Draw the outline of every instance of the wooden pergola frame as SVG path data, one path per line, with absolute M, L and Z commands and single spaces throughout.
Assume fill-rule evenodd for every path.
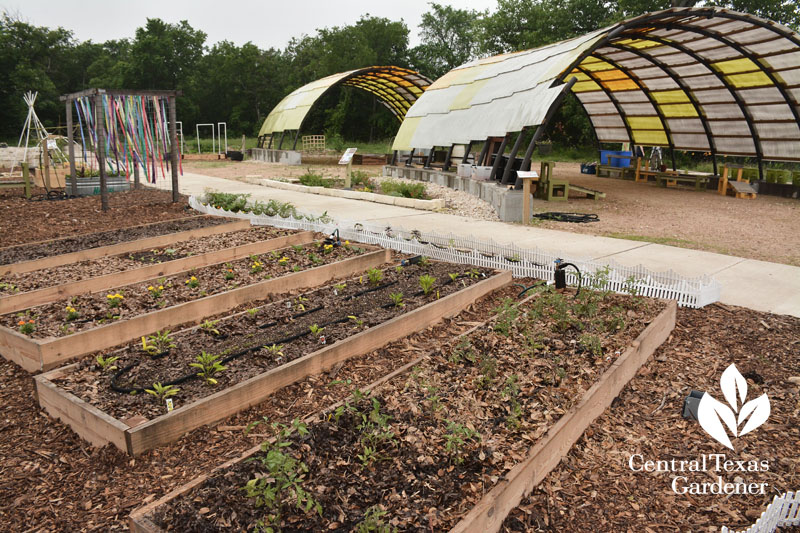
M 100 121 L 97 111 L 101 105 L 102 96 L 134 96 L 167 97 L 169 107 L 168 122 L 170 141 L 170 162 L 172 177 L 172 203 L 179 202 L 178 161 L 178 145 L 176 125 L 176 97 L 182 95 L 182 91 L 174 90 L 111 90 L 96 88 L 92 88 L 61 96 L 59 100 L 65 102 L 68 137 L 68 151 L 70 170 L 70 180 L 71 194 L 77 196 L 77 174 L 75 162 L 72 105 L 77 98 L 93 97 L 95 104 L 95 124 Z M 100 191 L 102 210 L 106 211 L 109 207 L 108 200 L 107 177 L 105 167 L 105 154 L 101 148 L 105 143 L 105 130 L 100 127 L 95 148 L 99 167 Z M 134 165 L 135 188 L 139 187 L 138 165 Z

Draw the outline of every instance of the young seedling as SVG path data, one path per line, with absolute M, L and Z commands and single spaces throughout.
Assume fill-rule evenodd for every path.
M 152 335 L 148 336 L 146 340 L 142 337 L 143 350 L 153 356 L 166 352 L 177 346 L 170 334 L 170 330 L 166 330 L 162 331 L 159 331 Z
M 367 275 L 370 283 L 377 286 L 381 282 L 383 278 L 383 273 L 380 269 L 376 268 L 372 268 L 367 271 Z
M 472 279 L 476 279 L 480 276 L 480 272 L 476 269 L 473 268 L 468 271 L 468 276 Z
M 499 307 L 494 310 L 497 314 L 497 319 L 494 326 L 494 331 L 504 336 L 508 337 L 510 334 L 515 321 L 519 315 L 519 310 L 517 304 L 510 298 L 504 298 Z
M 316 324 L 312 324 L 309 328 L 311 334 L 318 338 L 324 330 L 326 328 L 322 327 L 321 327 Z
M 307 426 L 295 418 L 290 427 L 274 422 L 271 427 L 277 434 L 273 442 L 266 441 L 261 444 L 261 452 L 252 460 L 261 462 L 263 474 L 249 480 L 243 488 L 247 497 L 253 499 L 257 507 L 266 509 L 266 518 L 256 523 L 256 530 L 264 532 L 279 532 L 286 505 L 291 502 L 295 508 L 305 513 L 313 511 L 322 516 L 322 507 L 303 486 L 308 469 L 305 463 L 293 457 L 287 450 L 292 444 L 288 438 L 295 432 L 302 436 L 308 435 Z M 259 421 L 248 426 L 248 431 L 263 422 Z
M 400 265 L 398 265 L 395 267 L 395 271 L 399 274 L 403 272 L 404 271 L 404 267 Z
M 302 268 L 298 265 L 294 265 L 293 267 L 292 265 L 292 271 L 295 272 L 299 272 L 301 269 Z
M 321 247 L 324 255 L 331 254 L 329 253 L 333 252 L 334 246 L 331 244 L 325 244 Z
M 230 263 L 226 263 L 225 266 L 225 272 L 224 276 L 225 280 L 233 280 L 235 277 L 235 273 L 233 269 L 233 267 Z
M 360 329 L 364 326 L 364 321 L 356 316 L 354 315 L 349 315 L 348 318 L 355 324 L 353 329 Z
M 421 275 L 419 278 L 419 283 L 422 290 L 425 295 L 428 295 L 431 291 L 436 281 L 435 277 L 428 275 Z
M 282 351 L 283 345 L 272 344 L 271 346 L 265 345 L 264 347 L 267 351 L 273 358 L 278 359 L 282 358 L 284 355 Z
M 460 363 L 462 359 L 474 364 L 477 360 L 477 356 L 473 347 L 469 339 L 464 337 L 456 346 L 451 353 L 449 360 L 451 363 L 456 364 Z
M 497 374 L 497 362 L 495 358 L 488 354 L 483 354 L 479 356 L 477 361 L 479 370 L 482 374 L 476 380 L 476 386 L 480 389 L 488 389 Z
M 426 256 L 422 256 L 419 261 L 418 264 L 422 267 L 429 267 L 431 264 L 430 259 Z
M 35 320 L 31 319 L 25 320 L 23 319 L 18 322 L 19 330 L 21 334 L 29 335 L 33 333 L 36 329 Z
M 522 414 L 522 408 L 518 400 L 520 389 L 518 383 L 519 377 L 515 374 L 511 374 L 506 380 L 504 388 L 502 392 L 503 397 L 508 398 L 510 403 L 510 410 L 509 414 L 506 418 L 506 422 L 509 428 L 513 430 L 518 429 L 521 424 L 520 418 Z
M 582 335 L 579 340 L 579 344 L 587 351 L 591 353 L 594 357 L 602 357 L 603 353 L 602 343 L 601 339 L 597 336 L 592 334 L 586 334 Z
M 96 356 L 96 361 L 102 373 L 114 371 L 119 368 L 113 364 L 120 358 L 117 356 L 110 356 L 105 358 L 101 355 Z
M 163 385 L 159 382 L 153 384 L 153 389 L 145 389 L 145 393 L 155 396 L 158 401 L 158 403 L 162 403 L 165 399 L 169 397 L 174 396 L 181 390 L 173 385 Z
M 263 268 L 263 264 L 259 261 L 255 261 L 251 263 L 251 270 L 250 270 L 252 274 L 256 274 L 262 272 Z
M 390 298 L 395 307 L 404 307 L 405 303 L 403 301 L 403 294 L 402 292 L 398 292 L 396 293 L 392 293 L 390 294 Z
M 303 250 L 303 246 L 301 245 L 292 245 L 293 250 L 297 252 L 301 252 Z
M 394 433 L 389 427 L 390 416 L 381 412 L 381 404 L 377 398 L 372 398 L 372 409 L 367 413 L 359 413 L 362 422 L 356 428 L 361 432 L 360 441 L 362 445 L 363 453 L 357 456 L 362 462 L 363 467 L 369 466 L 374 462 L 380 458 L 378 450 L 394 442 Z M 354 400 L 359 401 L 365 396 L 358 390 L 359 396 L 354 391 Z
M 219 362 L 220 355 L 214 355 L 203 351 L 196 358 L 197 362 L 189 364 L 190 367 L 196 368 L 200 371 L 196 374 L 203 378 L 209 386 L 217 385 L 217 380 L 214 376 L 219 374 L 228 368 Z
M 108 304 L 110 308 L 119 308 L 124 298 L 123 294 L 117 293 L 107 294 L 107 298 Z
M 17 286 L 10 283 L 4 282 L 0 282 L 0 291 L 5 291 L 13 293 L 19 292 Z
M 250 318 L 254 318 L 258 313 L 259 312 L 258 308 L 251 308 L 246 311 L 248 315 Z
M 289 261 L 288 257 L 284 256 L 278 260 L 278 264 L 282 266 L 286 266 L 287 265 Z
M 161 285 L 154 286 L 150 285 L 152 286 L 148 286 L 147 290 L 150 295 L 154 300 L 158 300 L 161 296 L 165 286 Z
M 449 273 L 448 275 L 451 281 L 454 282 L 458 279 L 459 275 L 458 273 Z
M 191 277 L 186 280 L 185 279 L 185 283 L 188 287 L 192 288 L 195 288 L 199 286 L 199 281 L 196 276 L 191 275 Z
M 216 327 L 219 321 L 220 320 L 205 320 L 200 326 L 201 330 L 215 336 L 220 336 L 220 331 Z
M 66 313 L 65 318 L 67 322 L 73 321 L 78 319 L 80 317 L 80 313 L 78 312 L 76 308 L 71 305 L 67 305 L 65 311 L 66 309 Z
M 309 252 L 308 255 L 309 260 L 314 264 L 319 264 L 323 262 L 323 260 L 318 256 L 312 252 Z
M 461 424 L 447 420 L 447 433 L 445 436 L 445 449 L 454 464 L 463 464 L 465 459 L 463 453 L 465 446 L 474 441 L 480 441 L 480 435 L 474 430 Z
M 365 513 L 364 518 L 356 527 L 356 533 L 396 533 L 397 529 L 384 522 L 383 517 L 387 515 L 387 511 L 383 509 L 380 505 L 376 505 L 367 509 Z

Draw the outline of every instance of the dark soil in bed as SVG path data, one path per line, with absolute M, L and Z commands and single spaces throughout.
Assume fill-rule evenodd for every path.
M 166 355 L 153 357 L 143 352 L 141 341 L 113 354 L 121 358 L 114 363 L 121 371 L 104 373 L 94 360 L 88 359 L 79 364 L 75 371 L 56 380 L 61 387 L 118 419 L 139 415 L 152 418 L 165 413 L 164 405 L 142 391 L 156 383 L 177 385 L 181 392 L 172 398 L 176 408 L 192 402 L 342 340 L 483 280 L 492 271 L 434 262 L 427 266 L 410 265 L 399 271 L 393 268 L 387 269 L 378 283 L 372 283 L 364 275 L 261 307 L 254 301 L 251 311 L 211 323 L 209 327 L 194 328 L 172 335 L 173 348 Z M 189 367 L 203 351 L 217 355 L 227 368 L 214 377 L 218 382 L 211 386 L 197 376 L 198 369 Z M 428 296 L 422 293 L 418 279 L 422 274 L 436 277 L 436 283 Z M 395 305 L 389 296 L 394 293 L 403 295 L 401 306 Z M 310 330 L 316 326 L 324 329 L 316 334 Z M 460 276 L 454 282 L 450 277 L 451 272 Z
M 64 238 L 49 243 L 22 245 L 0 250 L 0 264 L 6 264 L 27 261 L 89 249 L 132 241 L 141 239 L 216 225 L 233 221 L 225 218 L 202 216 L 195 216 L 182 219 L 126 228 Z
M 293 231 L 269 227 L 254 227 L 250 229 L 215 235 L 189 241 L 185 241 L 143 252 L 107 257 L 29 272 L 0 276 L 0 295 L 8 295 L 45 288 L 137 268 L 190 256 L 275 238 L 293 233 Z
M 19 322 L 33 320 L 36 329 L 29 335 L 35 338 L 60 337 L 183 303 L 276 277 L 361 255 L 366 249 L 354 246 L 338 246 L 326 249 L 322 241 L 310 244 L 287 248 L 222 264 L 211 265 L 183 273 L 115 288 L 97 293 L 78 296 L 0 317 L 0 324 L 10 328 L 20 329 Z M 70 319 L 68 309 L 74 309 L 78 316 Z
M 321 514 L 301 512 L 287 499 L 281 523 L 282 531 L 351 531 L 362 525 L 370 508 L 377 506 L 387 512 L 382 522 L 401 531 L 448 531 L 514 466 L 524 459 L 530 447 L 587 391 L 664 306 L 663 302 L 583 291 L 581 300 L 547 291 L 519 307 L 511 298 L 497 308 L 498 316 L 492 327 L 477 330 L 450 349 L 434 353 L 405 376 L 392 380 L 364 401 L 356 394 L 349 406 L 321 415 L 307 425 L 308 435 L 296 431 L 279 450 L 308 466 L 301 485 L 322 508 Z M 266 444 L 264 451 L 230 469 L 224 469 L 192 491 L 163 506 L 153 517 L 164 527 L 195 531 L 249 530 L 271 513 L 241 490 L 248 480 L 275 475 L 264 462 L 277 448 Z

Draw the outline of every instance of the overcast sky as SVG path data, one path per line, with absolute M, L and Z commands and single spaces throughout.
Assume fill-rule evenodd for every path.
M 61 27 L 72 30 L 77 39 L 101 42 L 111 39 L 133 38 L 136 28 L 144 26 L 147 18 L 159 18 L 173 23 L 186 19 L 193 28 L 203 30 L 207 35 L 207 44 L 228 40 L 240 45 L 250 41 L 262 48 L 284 48 L 290 39 L 304 33 L 313 34 L 317 28 L 354 24 L 363 14 L 404 20 L 410 29 L 412 46 L 418 44 L 417 31 L 422 14 L 429 10 L 429 0 L 282 0 L 275 2 L 268 0 L 192 0 L 80 0 L 76 2 L 61 0 L 0 0 L 0 10 L 19 15 L 26 21 L 36 26 Z M 439 0 L 439 4 L 448 4 L 458 8 L 469 8 L 478 10 L 493 9 L 497 0 Z

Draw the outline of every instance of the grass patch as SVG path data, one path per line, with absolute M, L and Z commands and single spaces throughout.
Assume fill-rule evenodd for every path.
M 683 247 L 702 247 L 702 245 L 694 241 L 687 240 L 670 237 L 664 237 L 648 236 L 620 233 L 606 233 L 604 236 L 621 239 L 667 245 Z
M 337 180 L 329 178 L 325 178 L 320 174 L 313 172 L 309 169 L 306 173 L 299 177 L 299 183 L 305 186 L 316 187 L 333 188 L 337 186 Z
M 428 199 L 425 189 L 424 183 L 409 183 L 390 180 L 385 180 L 380 183 L 380 189 L 382 193 L 388 196 L 401 197 L 419 199 Z

